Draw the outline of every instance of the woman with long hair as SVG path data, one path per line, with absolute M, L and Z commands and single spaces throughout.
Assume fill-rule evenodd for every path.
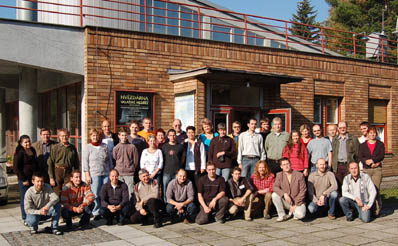
M 89 131 L 89 139 L 90 139 L 83 157 L 82 162 L 83 171 L 85 175 L 85 180 L 87 184 L 91 185 L 91 189 L 95 196 L 95 203 L 94 208 L 92 212 L 95 220 L 101 219 L 100 212 L 101 205 L 100 202 L 100 192 L 103 185 L 108 182 L 109 172 L 113 167 L 112 158 L 110 155 L 106 144 L 102 143 L 102 139 L 103 133 L 94 128 Z
M 163 154 L 161 150 L 157 148 L 156 141 L 156 139 L 154 135 L 149 135 L 148 138 L 148 143 L 149 147 L 142 152 L 140 163 L 140 168 L 143 169 L 145 168 L 149 173 L 151 179 L 156 179 L 159 185 L 160 183 L 161 185 L 161 171 L 163 167 Z
M 301 136 L 300 140 L 302 145 L 303 145 L 306 149 L 308 144 L 312 139 L 310 134 L 311 130 L 310 127 L 308 124 L 302 124 L 300 127 L 300 132 Z
M 25 194 L 29 187 L 32 186 L 32 175 L 37 172 L 41 172 L 44 170 L 40 170 L 39 167 L 36 156 L 36 152 L 32 145 L 30 137 L 27 135 L 22 135 L 18 141 L 18 145 L 15 152 L 13 162 L 13 169 L 16 174 L 18 178 L 18 184 L 20 196 L 20 207 L 21 211 L 22 219 L 27 227 L 25 208 L 24 210 L 24 200 Z
M 375 127 L 371 126 L 368 130 L 368 140 L 361 144 L 359 148 L 359 158 L 363 165 L 363 172 L 369 175 L 371 179 L 376 187 L 377 191 L 376 204 L 376 208 L 374 214 L 377 218 L 380 214 L 381 207 L 380 186 L 382 179 L 382 161 L 384 160 L 385 152 L 385 147 L 384 143 L 377 139 L 377 131 Z
M 201 121 L 203 133 L 199 135 L 199 138 L 202 142 L 204 144 L 206 153 L 208 153 L 210 146 L 211 141 L 213 138 L 218 136 L 218 133 L 214 133 L 212 123 L 208 118 L 205 118 Z M 207 154 L 206 155 L 207 157 Z
M 309 172 L 308 174 L 309 161 L 307 148 L 304 146 L 300 140 L 300 133 L 296 130 L 292 130 L 292 131 L 289 137 L 288 143 L 283 150 L 282 157 L 288 158 L 290 160 L 292 169 L 298 171 L 303 172 L 304 176 L 308 176 Z
M 257 203 L 259 205 L 253 204 L 256 210 L 263 209 L 263 215 L 265 219 L 271 219 L 271 215 L 268 213 L 271 207 L 272 199 L 273 185 L 275 181 L 275 177 L 268 167 L 267 162 L 263 160 L 259 160 L 256 164 L 255 170 L 251 177 L 251 180 L 255 191 L 253 195 L 254 199 L 253 198 L 253 203 Z

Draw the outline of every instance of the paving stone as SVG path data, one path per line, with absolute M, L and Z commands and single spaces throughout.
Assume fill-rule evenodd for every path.
M 144 236 L 146 237 L 142 237 L 131 239 L 126 240 L 126 241 L 134 244 L 135 245 L 140 246 L 144 245 L 148 245 L 152 244 L 165 242 L 165 241 L 161 239 L 154 236 Z
M 322 228 L 320 228 L 308 225 L 299 225 L 299 226 L 288 228 L 288 230 L 298 232 L 302 234 L 305 233 L 311 233 L 322 230 Z
M 229 230 L 221 231 L 218 233 L 228 237 L 240 237 L 246 235 L 250 233 L 248 230 L 238 229 L 231 229 Z
M 331 240 L 323 240 L 315 242 L 311 243 L 305 245 L 310 246 L 339 246 L 350 245 L 352 244 L 341 243 L 343 242 L 338 242 Z
M 254 244 L 257 246 L 291 246 L 296 245 L 295 243 L 291 243 L 286 241 L 280 240 L 272 240 L 274 241 L 270 241 Z
M 182 237 L 167 239 L 167 241 L 168 241 L 178 245 L 188 245 L 200 243 L 202 241 L 185 236 L 180 236 Z
M 381 231 L 385 229 L 388 229 L 388 227 L 384 225 L 380 225 L 376 223 L 364 223 L 364 224 L 356 226 L 354 227 L 366 230 L 381 230 Z
M 369 246 L 395 246 L 398 244 L 396 243 L 392 243 L 380 241 L 376 241 L 378 242 L 373 242 L 368 244 L 364 244 L 364 245 Z
M 96 243 L 95 246 L 115 246 L 113 245 L 122 246 L 129 246 L 134 245 L 123 240 L 119 240 L 117 241 L 113 241 L 100 243 Z
M 151 235 L 164 239 L 168 239 L 181 237 L 181 234 L 177 233 L 178 232 L 168 231 L 163 231 L 157 232 L 158 231 L 151 233 Z
M 390 242 L 388 243 L 393 243 L 397 244 L 398 240 L 398 236 L 395 236 L 395 237 L 384 239 L 381 241 Z
M 249 243 L 258 243 L 273 240 L 271 237 L 265 235 L 257 234 L 249 234 L 241 236 L 238 238 Z
M 233 245 L 234 246 L 238 246 L 247 245 L 248 243 L 244 241 L 242 241 L 238 239 L 228 238 L 230 239 L 226 239 L 214 241 L 208 242 L 208 244 L 216 246 L 229 246 Z
M 396 225 L 388 229 L 383 230 L 383 232 L 385 232 L 397 235 L 398 233 L 398 225 Z
M 366 243 L 370 243 L 376 241 L 376 239 L 367 238 L 362 236 L 356 235 L 351 234 L 343 237 L 334 239 L 336 241 L 348 244 L 355 245 L 361 245 Z
M 395 235 L 388 233 L 380 231 L 368 231 L 368 232 L 363 234 L 364 237 L 366 237 L 374 239 L 381 240 L 391 238 L 396 236 L 396 233 Z
M 328 222 L 330 223 L 314 223 L 312 224 L 317 226 L 317 227 L 329 230 L 337 229 L 338 228 L 342 228 L 343 226 L 343 225 L 336 223 L 332 223 Z
M 340 232 L 339 232 L 332 230 L 323 230 L 325 231 L 320 231 L 311 233 L 311 236 L 318 238 L 318 237 L 324 239 L 336 238 L 345 236 L 347 234 Z
M 266 235 L 272 238 L 277 238 L 277 239 L 290 237 L 293 236 L 297 235 L 300 233 L 286 230 L 284 230 L 280 229 L 282 230 L 269 232 L 263 233 Z
M 314 242 L 317 242 L 323 239 L 321 238 L 315 237 L 311 235 L 297 235 L 295 236 L 286 238 L 286 240 L 292 242 L 292 243 L 301 244 L 306 244 Z
M 209 224 L 201 225 L 200 227 L 204 229 L 219 232 L 217 231 L 221 231 L 230 230 L 234 228 L 226 224 L 212 223 Z
M 163 242 L 159 243 L 149 244 L 146 246 L 176 246 L 178 245 L 168 242 Z
M 346 234 L 353 234 L 360 235 L 367 232 L 366 230 L 358 228 L 352 227 L 344 227 L 336 229 L 335 229 L 332 231 L 339 232 Z

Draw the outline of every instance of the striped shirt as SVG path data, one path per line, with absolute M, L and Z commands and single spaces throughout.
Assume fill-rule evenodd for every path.
M 87 183 L 82 182 L 80 186 L 77 187 L 72 184 L 72 182 L 67 183 L 69 184 L 64 185 L 61 195 L 61 204 L 68 210 L 75 212 L 78 206 L 83 205 L 83 207 L 85 207 L 91 204 L 94 200 L 94 195 L 91 190 L 89 185 L 85 184 Z

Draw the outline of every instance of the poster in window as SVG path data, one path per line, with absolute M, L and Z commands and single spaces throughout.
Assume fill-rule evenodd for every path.
M 117 126 L 125 126 L 133 120 L 141 121 L 144 117 L 148 117 L 152 119 L 152 122 L 154 122 L 154 93 L 150 92 L 130 91 L 115 91 L 115 121 Z
M 195 101 L 194 96 L 194 92 L 189 93 L 177 95 L 175 97 L 175 118 L 180 119 L 182 123 L 182 130 L 186 131 L 185 130 L 187 126 L 194 126 L 194 112 L 195 114 L 194 107 Z

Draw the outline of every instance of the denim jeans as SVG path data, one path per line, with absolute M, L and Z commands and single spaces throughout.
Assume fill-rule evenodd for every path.
M 329 206 L 328 214 L 335 216 L 335 212 L 336 204 L 338 196 L 338 192 L 336 191 L 332 191 L 330 195 L 330 197 L 325 197 L 325 198 L 324 202 L 326 206 Z M 310 202 L 309 206 L 308 204 L 308 209 L 311 214 L 313 214 L 317 212 L 319 206 L 315 203 L 314 202 Z
M 41 220 L 45 220 L 51 217 L 52 218 L 51 227 L 54 229 L 58 229 L 59 217 L 60 219 L 61 211 L 61 207 L 60 203 L 57 203 L 57 204 L 50 208 L 49 212 L 44 216 L 45 215 L 35 214 L 27 214 L 26 219 L 26 221 L 31 228 L 32 226 L 34 230 L 38 230 L 38 225 Z
M 231 170 L 230 168 L 216 168 L 216 173 L 218 176 L 222 176 L 225 180 L 225 182 L 227 182 L 229 178 Z
M 249 180 L 251 176 L 254 173 L 256 164 L 259 160 L 259 158 L 252 158 L 242 157 L 242 171 L 241 176 L 243 177 L 247 177 Z
M 358 210 L 359 219 L 363 222 L 367 223 L 370 222 L 371 218 L 371 209 L 369 209 L 366 211 L 362 211 L 362 207 L 359 207 L 356 201 L 346 197 L 341 197 L 339 200 L 340 205 L 347 219 L 351 219 L 353 217 L 352 210 L 351 212 L 350 208 L 356 208 L 357 212 Z
M 171 174 L 163 173 L 163 178 L 162 176 L 163 184 L 163 191 L 164 201 L 167 201 L 166 196 L 167 187 L 169 182 L 177 176 L 175 174 Z
M 191 222 L 193 222 L 197 214 L 197 208 L 193 201 L 191 203 L 186 206 L 183 207 L 184 211 L 184 216 Z M 171 217 L 176 217 L 177 215 L 177 211 L 172 204 L 168 203 L 167 203 L 166 207 L 166 211 L 170 216 Z
M 24 183 L 20 180 L 19 179 L 18 184 L 20 196 L 20 205 L 22 220 L 25 221 L 26 219 L 26 213 L 24 207 L 24 199 L 26 191 L 31 187 L 30 185 L 26 186 L 22 184 Z
M 100 196 L 100 192 L 103 185 L 108 182 L 109 178 L 108 175 L 105 175 L 101 176 L 92 176 L 92 180 L 91 189 L 95 197 L 94 204 L 95 204 L 92 213 L 95 217 L 96 216 L 100 214 L 101 205 Z

